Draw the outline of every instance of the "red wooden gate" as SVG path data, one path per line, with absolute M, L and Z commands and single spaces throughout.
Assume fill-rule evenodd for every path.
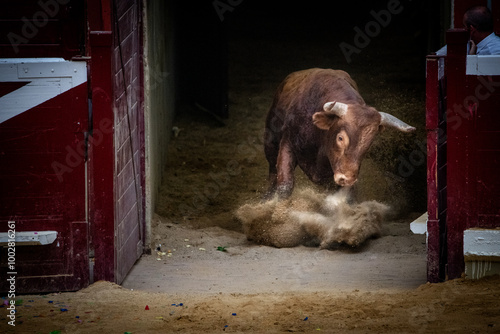
M 497 126 L 500 122 L 500 79 L 498 61 L 494 67 L 497 73 L 467 74 L 467 66 L 482 56 L 466 56 L 467 32 L 461 28 L 447 32 L 448 55 L 444 58 L 443 78 L 439 78 L 439 58 L 429 57 L 427 63 L 427 114 L 428 148 L 428 280 L 432 282 L 460 277 L 464 271 L 463 239 L 465 230 L 473 227 L 495 228 L 500 226 L 500 180 L 497 174 L 500 167 L 500 131 Z
M 30 292 L 75 290 L 87 285 L 93 280 L 107 280 L 120 283 L 142 252 L 144 243 L 144 140 L 142 58 L 142 12 L 141 1 L 76 0 L 69 3 L 56 0 L 38 1 L 20 0 L 0 16 L 1 37 L 0 44 L 1 56 L 19 59 L 0 62 L 0 102 L 0 233 L 8 231 L 7 221 L 15 221 L 16 232 L 38 233 L 44 231 L 56 237 L 50 244 L 41 246 L 22 246 L 20 241 L 16 248 L 17 292 Z M 1 253 L 0 271 L 7 272 L 7 253 L 4 248 Z M 0 282 L 0 290 L 7 291 L 6 280 Z M 41 60 L 27 57 L 62 57 Z M 25 92 L 34 91 L 28 100 Z
M 59 59 L 40 60 L 28 59 L 0 60 L 1 85 L 5 87 L 0 102 L 0 222 L 14 221 L 16 234 L 23 231 L 35 234 L 47 230 L 57 234 L 56 240 L 47 245 L 26 245 L 21 242 L 16 243 L 15 254 L 16 292 L 29 292 L 74 290 L 87 285 L 89 281 L 87 240 L 88 232 L 86 213 L 85 145 L 87 124 L 87 68 L 85 62 L 70 62 Z M 1 261 L 2 273 L 13 272 L 7 269 L 7 253 L 4 247 Z M 7 291 L 7 282 L 3 279 L 0 283 L 0 290 Z M 7 232 L 7 224 L 2 223 L 0 232 Z M 25 84 L 19 89 L 19 82 Z
M 84 55 L 85 31 L 85 4 L 83 0 L 65 1 L 37 1 L 19 0 L 8 4 L 0 16 L 0 82 L 0 232 L 5 233 L 8 228 L 7 221 L 14 221 L 16 235 L 26 234 L 24 240 L 35 239 L 44 231 L 56 238 L 46 245 L 27 245 L 19 240 L 16 244 L 15 253 L 16 292 L 32 292 L 73 290 L 89 285 L 88 230 L 86 203 L 86 146 L 88 122 L 87 65 L 84 61 L 69 61 L 72 57 Z M 2 248 L 0 262 L 2 277 L 7 273 L 7 248 Z M 0 290 L 5 291 L 8 287 L 3 279 L 0 283 Z

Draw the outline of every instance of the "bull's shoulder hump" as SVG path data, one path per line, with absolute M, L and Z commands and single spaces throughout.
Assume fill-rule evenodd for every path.
M 333 76 L 344 78 L 350 78 L 350 75 L 346 72 L 342 70 L 330 69 L 323 69 L 323 72 L 328 73 Z
M 312 95 L 318 97 L 323 96 L 327 99 L 340 100 L 347 102 L 348 100 L 363 101 L 359 94 L 358 88 L 355 82 L 347 72 L 340 70 L 317 68 L 313 68 L 290 73 L 280 86 L 278 99 L 280 104 L 293 105 L 299 101 L 306 100 L 312 100 L 306 97 Z M 323 104 L 325 101 L 321 101 Z
M 323 78 L 319 80 L 326 80 L 329 82 L 345 82 L 357 92 L 360 92 L 356 83 L 348 73 L 342 70 L 326 69 L 319 69 L 322 70 L 317 72 L 317 77 L 321 78 Z
M 320 69 L 314 68 L 310 68 L 312 69 L 307 69 L 294 72 L 290 73 L 285 79 L 284 81 L 287 82 L 294 82 L 303 81 L 305 78 L 315 74 Z
M 339 70 L 327 68 L 314 68 L 309 70 L 309 73 L 312 74 L 322 76 L 326 76 L 339 78 L 352 80 L 351 76 L 346 72 L 342 70 Z
M 346 72 L 339 70 L 338 71 L 338 76 L 345 80 L 349 82 L 350 84 L 355 86 L 356 84 L 355 82 L 350 75 Z
M 331 70 L 334 71 L 333 75 L 338 78 L 341 79 L 345 80 L 347 83 L 357 91 L 359 91 L 358 87 L 356 83 L 348 73 L 342 70 Z
M 332 82 L 337 82 L 340 80 L 346 82 L 358 92 L 358 88 L 356 83 L 348 73 L 342 70 L 328 69 L 311 69 L 310 75 L 316 80 Z
M 351 77 L 348 73 L 342 70 L 338 70 L 326 68 L 312 68 L 293 72 L 286 77 L 285 82 L 293 82 L 302 81 L 308 78 L 314 80 L 314 78 L 324 78 L 326 77 L 342 79 L 346 80 L 350 82 L 354 82 Z
M 350 82 L 354 82 L 354 81 L 348 73 L 342 70 L 329 69 L 325 69 L 324 73 L 329 75 L 329 76 L 341 79 L 343 79 Z

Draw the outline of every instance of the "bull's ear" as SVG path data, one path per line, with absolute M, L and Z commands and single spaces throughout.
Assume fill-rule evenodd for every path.
M 314 125 L 323 130 L 327 130 L 331 128 L 335 121 L 335 117 L 333 117 L 324 112 L 317 112 L 313 114 L 312 118 Z

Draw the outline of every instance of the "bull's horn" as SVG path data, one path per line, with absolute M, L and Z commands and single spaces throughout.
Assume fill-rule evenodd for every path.
M 395 128 L 403 132 L 412 132 L 416 130 L 415 127 L 409 125 L 394 116 L 387 113 L 381 112 L 379 112 L 381 116 L 381 125 Z
M 335 115 L 339 117 L 343 117 L 346 113 L 348 108 L 348 105 L 344 103 L 333 101 L 335 102 L 328 102 L 324 104 L 323 108 L 326 113 L 334 114 Z

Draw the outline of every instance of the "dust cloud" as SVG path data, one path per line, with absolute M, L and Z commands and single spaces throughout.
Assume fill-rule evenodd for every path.
M 353 247 L 359 246 L 369 239 L 380 236 L 382 222 L 390 210 L 389 206 L 376 201 L 368 201 L 360 203 L 352 203 L 350 198 L 349 189 L 344 188 L 331 195 L 322 194 L 310 188 L 306 188 L 298 191 L 288 199 L 282 200 L 274 199 L 266 202 L 246 204 L 236 210 L 235 215 L 242 223 L 243 230 L 248 239 L 259 244 L 281 248 L 286 247 L 294 247 L 299 245 L 318 246 L 323 249 L 330 249 L 343 244 Z

